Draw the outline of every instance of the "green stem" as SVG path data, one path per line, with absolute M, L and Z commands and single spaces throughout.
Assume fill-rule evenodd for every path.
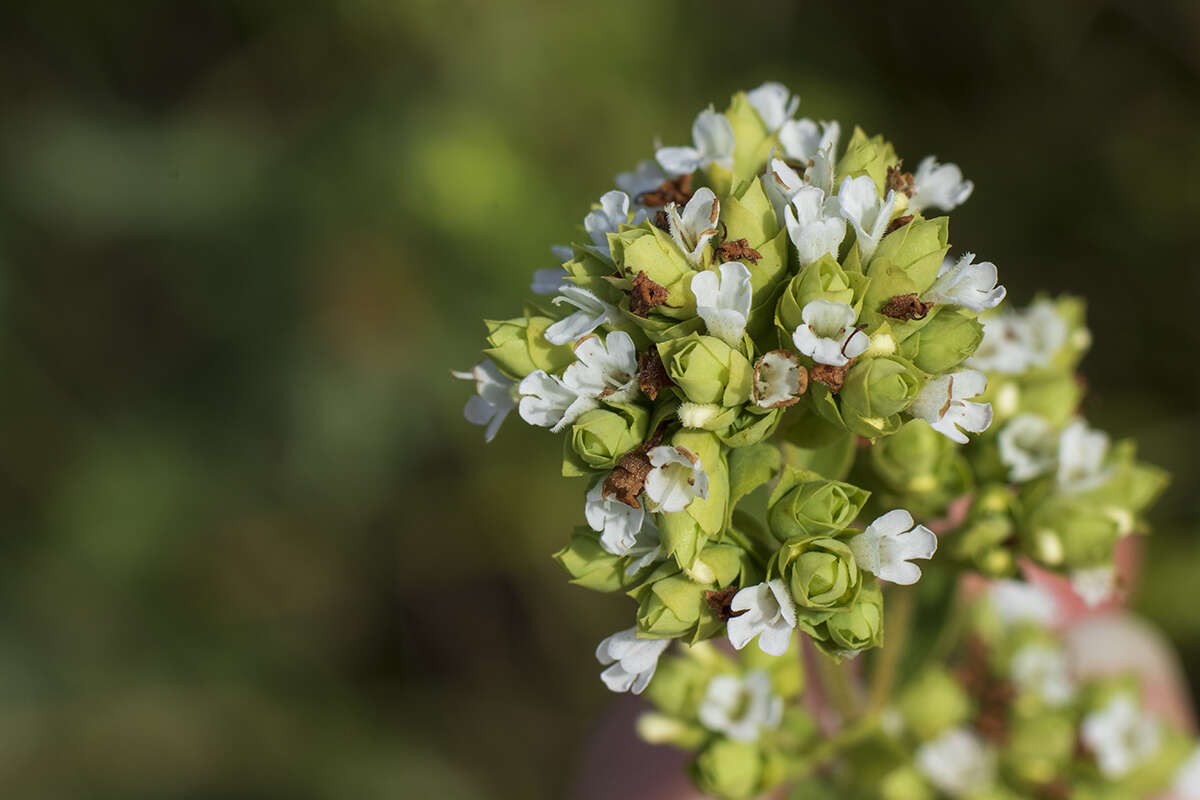
M 820 676 L 821 686 L 828 700 L 841 716 L 843 720 L 850 721 L 859 716 L 859 703 L 851 672 L 852 664 L 849 660 L 839 663 L 831 658 L 818 653 L 815 658 Z
M 867 708 L 867 715 L 878 713 L 887 702 L 895 686 L 904 651 L 913 626 L 916 596 L 914 586 L 894 586 L 891 590 L 885 618 L 886 639 L 874 670 Z
M 798 763 L 792 769 L 791 779 L 796 779 L 805 777 L 836 756 L 844 749 L 857 743 L 870 736 L 878 729 L 879 721 L 876 716 L 867 716 L 848 726 L 823 741 Z

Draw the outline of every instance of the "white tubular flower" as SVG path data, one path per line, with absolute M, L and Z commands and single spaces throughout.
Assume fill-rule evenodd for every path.
M 605 498 L 603 494 L 603 480 L 596 483 L 586 495 L 585 508 L 585 517 L 590 528 L 601 534 L 600 541 L 603 548 L 612 555 L 623 556 L 628 555 L 638 542 L 638 535 L 642 528 L 645 520 L 645 509 L 641 507 L 634 508 L 612 496 Z
M 629 562 L 625 570 L 625 575 L 630 578 L 647 566 L 665 560 L 667 556 L 662 547 L 660 535 L 652 516 L 647 516 L 640 531 L 637 535 L 635 544 L 623 555 L 629 558 Z
M 1119 779 L 1156 754 L 1161 744 L 1162 732 L 1159 723 L 1139 708 L 1133 697 L 1128 694 L 1120 694 L 1111 698 L 1105 707 L 1084 717 L 1081 724 L 1081 738 L 1094 755 L 1101 773 L 1111 780 Z
M 1022 623 L 1029 622 L 1043 628 L 1055 625 L 1059 617 L 1059 611 L 1056 599 L 1043 588 L 1024 582 L 1012 580 L 1000 580 L 991 583 L 988 592 L 990 604 L 1004 625 L 1010 627 Z
M 913 176 L 914 192 L 908 203 L 908 210 L 915 213 L 926 208 L 937 208 L 948 212 L 965 202 L 973 191 L 973 182 L 964 179 L 961 171 L 957 165 L 950 163 L 939 165 L 934 156 L 928 156 L 922 160 Z
M 717 223 L 719 216 L 719 202 L 711 189 L 704 187 L 695 192 L 684 208 L 681 216 L 675 203 L 668 204 L 666 210 L 668 225 L 672 238 L 691 264 L 700 265 L 704 248 L 718 232 Z
M 981 433 L 987 429 L 992 419 L 992 410 L 989 403 L 970 402 L 966 399 L 980 394 L 986 389 L 986 375 L 974 370 L 964 370 L 935 378 L 927 383 L 908 410 L 911 415 L 925 420 L 936 430 L 956 442 L 964 444 L 969 440 L 964 432 Z
M 645 210 L 640 211 L 630 220 L 630 198 L 624 191 L 612 190 L 601 196 L 600 207 L 589 212 L 584 221 L 585 230 L 591 238 L 594 244 L 588 248 L 601 257 L 611 261 L 611 250 L 607 235 L 618 233 L 620 225 L 629 223 L 636 224 L 644 218 Z
M 691 289 L 696 299 L 697 313 L 705 323 L 708 333 L 721 339 L 734 348 L 740 346 L 750 312 L 752 297 L 751 274 L 743 263 L 735 261 L 722 263 L 717 272 L 706 270 L 698 273 L 691 279 Z
M 1094 608 L 1112 598 L 1116 590 L 1116 574 L 1113 565 L 1098 566 L 1073 570 L 1070 575 L 1071 587 L 1089 608 Z
M 503 421 L 515 405 L 512 392 L 515 382 L 504 375 L 492 361 L 484 360 L 468 371 L 451 371 L 454 377 L 464 380 L 473 380 L 476 385 L 476 396 L 470 398 L 464 408 L 464 416 L 471 424 L 485 426 L 485 441 L 489 442 L 493 440 Z
M 760 650 L 770 655 L 781 656 L 788 650 L 797 619 L 795 606 L 784 581 L 779 578 L 743 588 L 736 593 L 732 599 L 730 609 L 735 612 L 744 612 L 731 617 L 727 622 L 727 632 L 729 640 L 735 649 L 741 650 L 757 635 Z
M 706 499 L 708 495 L 709 481 L 699 457 L 683 447 L 659 446 L 649 450 L 648 455 L 652 468 L 645 478 L 644 488 L 645 494 L 654 505 L 654 509 L 666 512 L 676 512 L 684 510 L 695 498 Z
M 998 434 L 997 441 L 1001 461 L 1009 468 L 1009 480 L 1013 482 L 1025 482 L 1048 472 L 1054 467 L 1060 441 L 1049 421 L 1035 414 L 1025 412 L 1013 418 Z
M 783 700 L 773 692 L 769 676 L 763 670 L 753 670 L 740 678 L 733 675 L 718 675 L 709 682 L 704 697 L 698 708 L 698 718 L 705 727 L 739 741 L 751 742 L 758 739 L 762 730 L 777 727 L 782 718 Z
M 1065 320 L 1059 315 L 1053 302 L 1045 299 L 1034 301 L 1023 313 L 1024 329 L 1031 364 L 1038 366 L 1047 366 L 1066 342 L 1068 331 L 1068 326 Z
M 965 728 L 960 727 L 948 730 L 937 738 L 924 743 L 916 750 L 915 759 L 917 768 L 934 786 L 952 797 L 963 797 L 984 791 L 993 784 L 995 772 L 995 754 L 977 735 Z
M 982 319 L 983 337 L 975 352 L 965 363 L 969 366 L 985 371 L 1006 374 L 1021 374 L 1031 366 L 1034 356 L 1031 348 L 1027 322 L 1016 314 L 1010 312 L 1001 315 Z
M 1020 689 L 1034 693 L 1052 707 L 1061 707 L 1074 699 L 1076 688 L 1071 676 L 1066 654 L 1062 649 L 1045 644 L 1028 644 L 1018 650 L 1012 658 L 1011 667 L 1012 680 Z
M 1174 777 L 1172 787 L 1172 796 L 1179 800 L 1200 800 L 1200 747 L 1197 747 L 1183 764 L 1177 770 Z
M 1109 438 L 1105 432 L 1089 428 L 1084 420 L 1076 420 L 1063 430 L 1059 437 L 1057 483 L 1062 492 L 1075 493 L 1094 488 L 1105 482 L 1111 475 L 1111 469 L 1105 467 L 1105 461 L 1109 448 Z
M 804 118 L 797 120 L 786 120 L 779 130 L 778 140 L 789 160 L 802 163 L 813 161 L 819 153 L 826 153 L 830 158 L 836 148 L 840 133 L 840 125 L 835 121 L 830 122 L 822 121 L 819 125 L 810 119 Z
M 722 114 L 715 112 L 711 107 L 699 113 L 692 127 L 693 147 L 661 147 L 656 152 L 656 160 L 671 177 L 688 174 L 714 163 L 726 169 L 732 169 L 735 142 L 733 129 L 728 119 Z
M 990 262 L 973 263 L 974 253 L 966 253 L 950 267 L 944 260 L 937 278 L 923 298 L 927 302 L 962 306 L 978 313 L 997 306 L 1006 296 L 1006 287 L 997 284 L 998 273 L 996 266 Z
M 870 177 L 864 175 L 854 178 L 848 176 L 843 181 L 837 194 L 837 199 L 842 216 L 854 227 L 861 255 L 861 261 L 864 265 L 870 260 L 885 232 L 890 221 L 895 202 L 895 191 L 889 190 L 885 199 L 881 200 L 874 182 Z
M 615 177 L 614 181 L 618 189 L 624 192 L 636 203 L 641 194 L 655 190 L 668 178 L 655 161 L 645 159 L 638 162 L 634 170 L 620 173 Z
M 638 366 L 636 349 L 632 338 L 623 331 L 611 331 L 603 340 L 596 334 L 587 335 L 576 343 L 574 352 L 578 360 L 567 367 L 563 375 L 563 383 L 581 396 L 621 403 L 631 401 L 640 389 L 637 378 Z
M 768 166 L 761 180 L 764 191 L 776 212 L 776 218 L 781 225 L 785 223 L 785 212 L 795 196 L 806 184 L 805 179 L 784 161 L 778 158 L 774 158 L 769 161 Z
M 517 389 L 521 397 L 518 409 L 520 417 L 529 424 L 549 428 L 554 432 L 559 432 L 572 423 L 582 414 L 598 406 L 594 399 L 581 395 L 557 377 L 548 374 L 543 370 L 536 370 L 521 381 Z
M 775 350 L 765 353 L 756 363 L 753 375 L 752 396 L 755 404 L 761 408 L 780 408 L 796 404 L 807 385 L 806 378 L 802 387 L 801 365 L 797 356 L 785 350 Z
M 619 311 L 613 306 L 597 298 L 592 292 L 573 285 L 564 285 L 559 287 L 559 295 L 551 301 L 556 305 L 567 304 L 575 307 L 578 311 L 550 325 L 544 333 L 544 338 L 553 345 L 566 344 L 592 332 L 600 325 L 620 319 Z
M 846 224 L 834 211 L 834 204 L 826 200 L 825 194 L 821 189 L 806 185 L 796 190 L 784 212 L 784 220 L 791 240 L 796 248 L 800 265 L 807 266 L 827 254 L 836 256 L 838 248 L 845 236 Z
M 937 536 L 925 526 L 917 525 L 909 512 L 902 509 L 895 509 L 884 514 L 873 521 L 863 532 L 851 538 L 848 544 L 859 567 L 883 580 L 900 585 L 913 585 L 920 579 L 922 572 L 918 565 L 911 563 L 911 559 L 930 559 L 936 553 L 938 542 Z
M 609 636 L 601 641 L 596 650 L 596 658 L 603 665 L 610 665 L 601 674 L 601 678 L 610 691 L 639 694 L 644 690 L 654 675 L 659 658 L 669 645 L 671 639 L 652 639 L 638 638 L 636 626 Z
M 867 350 L 870 342 L 869 337 L 854 325 L 857 317 L 852 307 L 845 303 L 820 299 L 807 303 L 802 311 L 802 324 L 793 332 L 793 342 L 798 350 L 818 363 L 834 366 L 843 366 Z
M 777 82 L 766 82 L 758 87 L 747 92 L 747 98 L 752 107 L 756 110 L 763 121 L 769 133 L 777 132 L 794 114 L 800 102 L 800 97 L 792 95 L 787 87 Z

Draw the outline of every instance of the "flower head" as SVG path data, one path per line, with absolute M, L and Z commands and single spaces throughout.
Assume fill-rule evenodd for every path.
M 725 116 L 716 112 L 711 107 L 699 113 L 692 127 L 693 147 L 660 147 L 656 153 L 656 160 L 668 174 L 676 176 L 690 173 L 714 163 L 726 169 L 732 169 L 735 143 L 733 127 Z
M 1046 644 L 1032 643 L 1021 648 L 1014 654 L 1011 664 L 1011 673 L 1014 684 L 1021 689 L 1033 692 L 1048 704 L 1057 707 L 1070 702 L 1075 695 L 1075 684 L 1071 677 L 1066 655 L 1062 649 Z
M 751 275 L 746 266 L 739 261 L 721 263 L 717 272 L 708 270 L 697 273 L 691 280 L 691 289 L 696 298 L 697 313 L 705 322 L 708 332 L 735 347 L 739 346 L 749 317 L 752 298 Z
M 793 333 L 793 342 L 798 350 L 818 363 L 833 366 L 843 366 L 867 350 L 870 342 L 869 337 L 858 328 L 854 327 L 857 316 L 853 308 L 847 303 L 818 299 L 805 304 L 801 315 L 803 322 Z
M 676 512 L 684 510 L 695 498 L 707 499 L 709 485 L 708 476 L 698 456 L 683 447 L 659 446 L 649 450 L 648 455 L 652 468 L 645 478 L 644 492 L 659 511 Z
M 518 387 L 520 398 L 518 410 L 522 419 L 529 424 L 548 428 L 557 433 L 570 425 L 585 412 L 597 407 L 597 402 L 565 384 L 563 380 L 542 370 L 536 370 L 521 381 Z
M 1009 480 L 1015 482 L 1028 481 L 1053 469 L 1057 456 L 1059 439 L 1049 421 L 1035 414 L 1026 412 L 1018 415 L 1008 422 L 996 437 L 1001 460 L 1009 469 Z
M 777 82 L 766 82 L 755 89 L 748 91 L 746 95 L 749 102 L 762 119 L 769 133 L 777 132 L 794 114 L 801 98 L 792 95 L 787 87 Z
M 846 221 L 837 216 L 835 203 L 827 200 L 824 192 L 817 187 L 805 185 L 794 191 L 784 212 L 784 220 L 791 240 L 796 248 L 800 265 L 806 266 L 826 255 L 835 255 L 845 235 Z
M 1029 622 L 1041 627 L 1049 627 L 1058 621 L 1059 611 L 1057 602 L 1053 596 L 1040 586 L 1013 580 L 1002 580 L 991 583 L 988 593 L 990 603 L 1004 625 L 1010 626 Z
M 965 399 L 982 394 L 986 387 L 986 378 L 983 373 L 973 370 L 964 370 L 935 378 L 927 383 L 910 407 L 909 412 L 914 416 L 925 420 L 936 430 L 956 442 L 965 443 L 969 440 L 963 431 L 979 433 L 987 429 L 992 419 L 991 404 L 972 402 Z
M 1090 609 L 1096 607 L 1112 598 L 1116 590 L 1116 573 L 1113 564 L 1096 566 L 1073 570 L 1070 576 L 1072 588 Z
M 1109 448 L 1109 437 L 1102 431 L 1089 428 L 1084 420 L 1076 420 L 1066 427 L 1059 436 L 1057 482 L 1062 491 L 1072 493 L 1085 491 L 1096 487 L 1108 480 L 1113 472 L 1104 464 Z
M 698 717 L 705 727 L 739 741 L 756 741 L 763 729 L 777 727 L 782 718 L 783 700 L 773 692 L 769 675 L 761 670 L 754 670 L 739 678 L 733 675 L 718 675 L 710 680 L 698 710 Z
M 492 361 L 486 359 L 467 371 L 452 371 L 453 376 L 460 379 L 475 381 L 477 394 L 469 399 L 464 408 L 464 416 L 472 425 L 486 425 L 484 441 L 489 442 L 493 440 L 502 422 L 515 405 L 512 392 L 515 382 L 503 374 Z
M 1129 693 L 1114 695 L 1103 708 L 1084 717 L 1080 731 L 1082 740 L 1093 753 L 1102 774 L 1111 779 L 1119 779 L 1150 758 L 1157 752 L 1161 744 L 1162 732 L 1160 724 L 1141 709 Z
M 916 765 L 919 771 L 940 790 L 953 797 L 963 797 L 986 790 L 994 782 L 995 764 L 995 754 L 977 735 L 968 729 L 960 727 L 951 729 L 936 738 L 921 745 L 916 752 Z
M 577 311 L 549 326 L 544 335 L 546 340 L 552 344 L 559 345 L 573 341 L 593 331 L 602 324 L 615 322 L 619 317 L 619 311 L 613 306 L 599 299 L 591 291 L 570 285 L 559 286 L 559 295 L 551 301 L 556 305 L 568 304 L 575 307 Z
M 873 574 L 883 580 L 902 585 L 915 584 L 921 577 L 921 568 L 910 562 L 914 559 L 930 559 L 936 551 L 938 541 L 936 535 L 926 527 L 915 524 L 912 515 L 904 509 L 895 509 L 884 514 L 876 519 L 861 533 L 850 539 L 849 545 L 860 568 Z
M 759 648 L 768 655 L 781 656 L 788 650 L 797 619 L 795 605 L 783 580 L 777 578 L 772 580 L 743 588 L 733 596 L 730 607 L 733 612 L 740 612 L 727 621 L 727 632 L 730 642 L 736 649 L 741 650 L 757 635 Z
M 951 266 L 945 260 L 934 283 L 924 296 L 924 300 L 928 302 L 962 306 L 976 312 L 980 312 L 997 306 L 1006 295 L 1006 288 L 997 284 L 997 268 L 990 262 L 973 263 L 974 253 L 966 253 Z
M 669 204 L 666 208 L 669 229 L 673 240 L 691 264 L 699 265 L 702 259 L 704 248 L 718 232 L 719 202 L 711 189 L 706 187 L 698 190 L 686 204 L 681 215 L 675 203 Z
M 563 376 L 563 383 L 581 396 L 604 400 L 614 403 L 623 403 L 632 400 L 639 391 L 637 377 L 638 365 L 636 349 L 631 337 L 623 331 L 611 331 L 603 340 L 597 335 L 588 335 L 578 341 L 575 347 L 575 355 L 578 360 L 567 367 Z
M 874 253 L 886 231 L 895 205 L 895 191 L 889 190 L 886 198 L 881 200 L 874 181 L 868 176 L 863 175 L 856 177 L 845 177 L 838 191 L 837 200 L 842 216 L 854 227 L 863 264 L 867 263 Z
M 813 167 L 819 156 L 826 161 L 831 161 L 840 135 L 840 125 L 835 121 L 829 122 L 823 121 L 819 124 L 807 118 L 796 120 L 787 120 L 780 128 L 778 138 L 787 158 L 795 162 L 808 163 Z
M 609 665 L 601 674 L 602 680 L 611 691 L 639 694 L 646 688 L 655 673 L 658 659 L 670 644 L 670 639 L 645 639 L 637 637 L 637 627 L 631 627 L 610 636 L 600 642 L 596 650 L 596 658 L 603 665 Z
M 973 182 L 964 179 L 961 171 L 957 165 L 950 163 L 939 165 L 934 156 L 927 156 L 920 163 L 913 177 L 914 191 L 908 203 L 908 210 L 915 212 L 928 208 L 937 208 L 948 212 L 965 202 L 973 191 Z

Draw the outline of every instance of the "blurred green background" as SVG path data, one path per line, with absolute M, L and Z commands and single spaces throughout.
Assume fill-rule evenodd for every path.
M 627 604 L 567 586 L 549 557 L 581 517 L 581 487 L 557 478 L 558 443 L 512 417 L 491 446 L 460 415 L 471 388 L 448 377 L 478 360 L 483 317 L 512 315 L 535 268 L 552 266 L 547 245 L 567 240 L 615 174 L 650 154 L 653 139 L 683 144 L 696 111 L 770 78 L 784 81 L 803 97 L 801 113 L 887 133 L 912 166 L 928 152 L 959 163 L 978 188 L 953 220 L 952 243 L 997 263 L 1015 301 L 1045 290 L 1086 294 L 1096 341 L 1086 366 L 1089 418 L 1119 436 L 1138 436 L 1145 458 L 1175 470 L 1175 484 L 1157 510 L 1139 608 L 1167 629 L 1200 684 L 1197 355 L 1200 351 L 1200 6 L 1190 1 L 877 2 L 432 0 L 262 2 L 45 2 L 10 8 L 0 33 L 0 362 L 4 387 L 0 420 L 0 792 L 19 798 L 554 798 L 566 795 L 589 731 L 609 701 L 591 654 L 596 640 L 629 623 Z

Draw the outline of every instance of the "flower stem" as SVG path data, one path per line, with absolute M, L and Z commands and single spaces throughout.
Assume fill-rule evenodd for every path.
M 859 715 L 858 693 L 854 685 L 854 677 L 852 673 L 852 662 L 848 660 L 840 663 L 829 657 L 817 653 L 816 660 L 821 686 L 827 699 L 845 721 L 855 720 Z
M 887 702 L 895 685 L 904 652 L 913 624 L 916 594 L 913 586 L 894 586 L 891 591 L 890 603 L 887 608 L 886 625 L 887 639 L 880 651 L 880 656 L 873 674 L 867 709 L 867 715 L 878 713 Z

